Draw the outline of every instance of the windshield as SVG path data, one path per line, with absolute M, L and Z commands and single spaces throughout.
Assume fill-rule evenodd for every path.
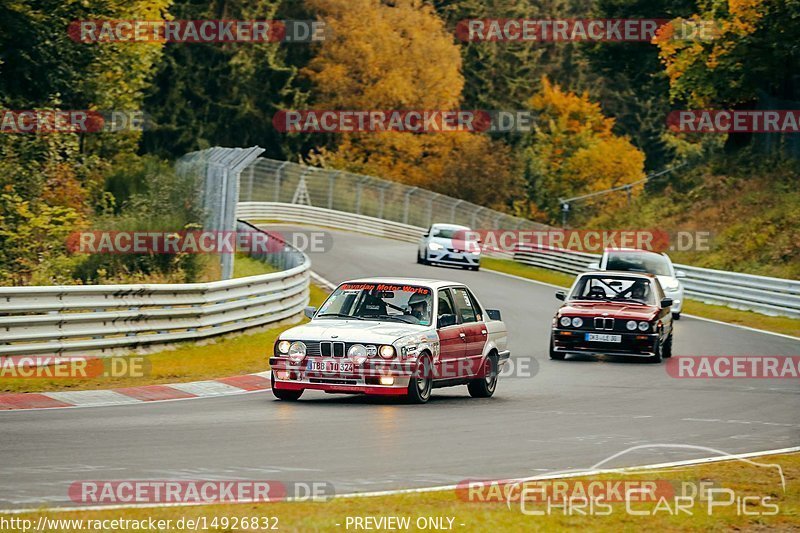
M 323 304 L 315 318 L 352 318 L 362 320 L 388 320 L 430 326 L 433 307 L 432 300 L 432 290 L 428 287 L 374 283 L 344 283 L 337 288 Z
M 672 276 L 668 259 L 661 255 L 649 253 L 625 252 L 620 252 L 609 254 L 605 270 L 644 272 L 656 275 L 668 276 Z
M 614 302 L 651 304 L 655 303 L 652 284 L 651 280 L 598 275 L 596 276 L 584 276 L 577 283 L 570 294 L 569 300 L 610 301 Z
M 431 234 L 432 237 L 437 237 L 441 238 L 452 239 L 457 237 L 464 238 L 464 232 L 468 231 L 463 228 L 441 228 L 433 227 Z

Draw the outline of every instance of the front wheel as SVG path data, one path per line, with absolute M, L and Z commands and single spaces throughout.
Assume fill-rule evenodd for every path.
M 407 396 L 408 403 L 421 404 L 426 403 L 430 398 L 433 384 L 431 362 L 429 357 L 424 356 L 419 359 L 413 375 L 409 380 Z
M 297 401 L 301 396 L 304 390 L 298 390 L 276 389 L 275 384 L 274 376 L 271 375 L 271 389 L 273 394 L 277 399 L 285 401 Z
M 680 320 L 681 314 L 680 312 L 676 313 L 672 313 L 672 316 L 673 320 Z
M 663 358 L 668 358 L 672 357 L 673 337 L 672 332 L 668 337 L 663 347 L 662 354 Z
M 498 377 L 498 365 L 496 356 L 490 355 L 485 360 L 481 373 L 481 377 L 471 380 L 468 384 L 468 391 L 471 396 L 477 398 L 488 398 L 492 396 L 496 389 Z
M 563 353 L 555 352 L 553 335 L 551 334 L 549 350 L 549 357 L 554 360 L 564 360 L 567 354 Z
M 662 348 L 661 344 L 657 339 L 655 347 L 655 354 L 648 358 L 648 362 L 655 364 L 662 363 Z

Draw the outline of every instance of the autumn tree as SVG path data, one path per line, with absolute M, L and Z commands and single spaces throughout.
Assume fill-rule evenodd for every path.
M 529 100 L 529 106 L 537 115 L 537 123 L 526 151 L 526 174 L 532 206 L 532 214 L 551 222 L 559 221 L 560 199 L 589 193 L 634 182 L 643 178 L 644 154 L 632 145 L 628 139 L 613 134 L 614 120 L 604 116 L 599 105 L 590 101 L 587 96 L 564 91 L 544 78 L 541 91 Z M 624 195 L 612 195 L 592 203 L 582 204 L 586 211 L 599 205 L 608 208 L 618 207 L 624 200 Z M 632 189 L 634 194 L 640 193 L 640 187 Z
M 332 2 L 312 0 L 310 4 L 331 27 L 331 38 L 325 41 L 304 72 L 313 84 L 315 91 L 314 107 L 328 109 L 381 109 L 452 110 L 459 108 L 464 80 L 461 74 L 461 57 L 452 35 L 428 5 L 415 0 L 403 0 L 390 4 L 369 0 L 336 0 Z M 507 210 L 521 193 L 515 159 L 506 144 L 479 133 L 457 132 L 412 134 L 408 132 L 337 134 L 330 142 L 312 153 L 310 161 L 327 166 L 383 177 L 419 186 L 485 205 Z

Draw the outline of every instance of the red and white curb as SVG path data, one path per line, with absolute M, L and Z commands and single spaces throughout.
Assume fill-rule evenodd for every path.
M 270 390 L 270 371 L 258 373 L 242 375 L 203 381 L 122 388 L 117 389 L 30 393 L 8 393 L 0 394 L 0 410 L 31 410 L 84 407 L 114 406 L 173 400 L 178 400 L 235 395 Z

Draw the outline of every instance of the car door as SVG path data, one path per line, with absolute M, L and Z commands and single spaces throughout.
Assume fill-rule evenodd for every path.
M 449 288 L 442 288 L 437 291 L 437 331 L 440 343 L 440 351 L 439 364 L 435 365 L 434 374 L 437 379 L 457 377 L 458 373 L 458 363 L 463 360 L 465 352 L 465 335 L 458 321 L 458 315 L 454 303 L 452 294 Z
M 484 314 L 476 299 L 467 288 L 462 286 L 453 288 L 453 297 L 463 336 L 464 346 L 463 363 L 459 366 L 465 370 L 465 375 L 476 375 L 480 369 L 483 352 L 488 338 L 488 334 L 484 319 Z

